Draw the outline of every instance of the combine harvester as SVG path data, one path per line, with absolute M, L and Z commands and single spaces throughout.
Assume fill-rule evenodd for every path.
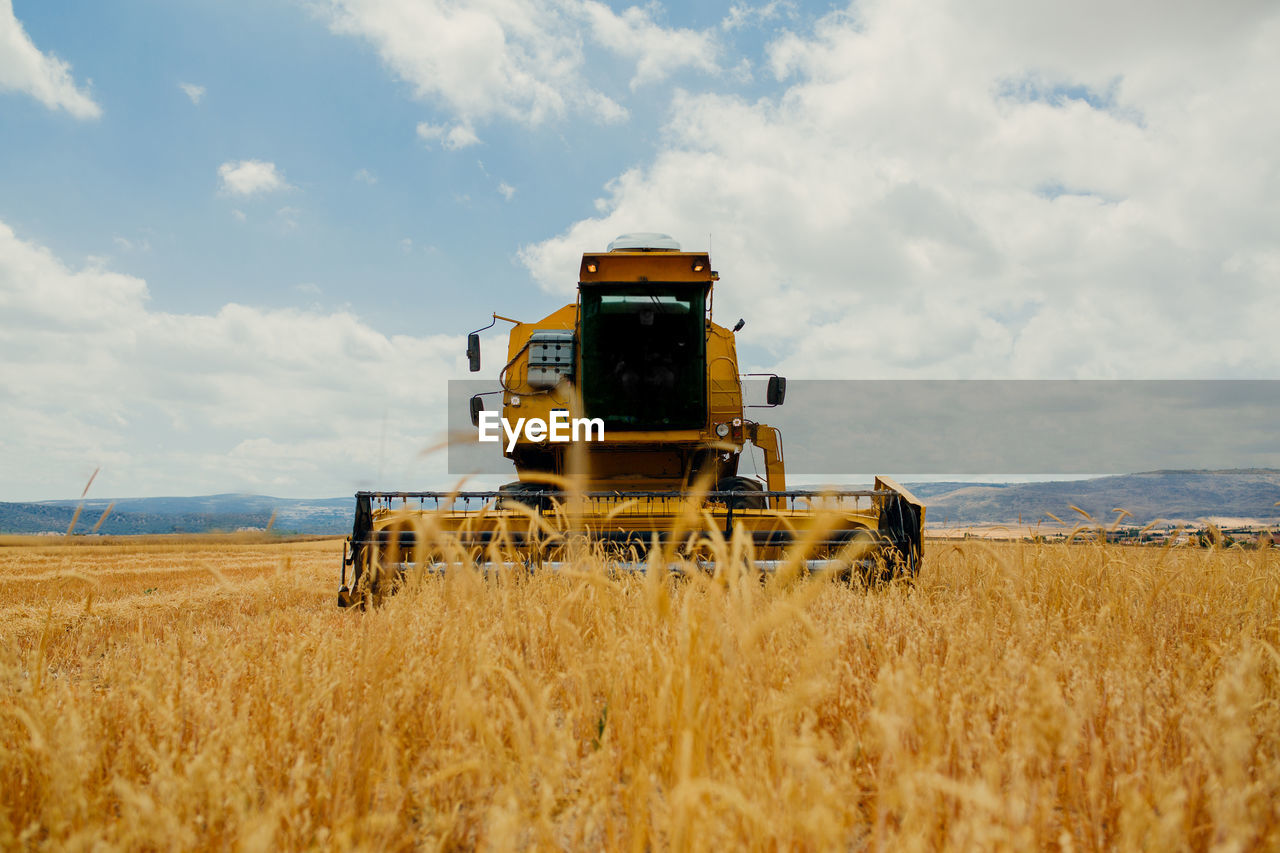
M 759 570 L 837 571 L 877 580 L 916 574 L 921 560 L 925 507 L 908 491 L 886 477 L 877 477 L 871 490 L 788 490 L 778 429 L 746 418 L 735 346 L 735 332 L 711 321 L 713 283 L 718 280 L 707 253 L 684 252 L 665 234 L 635 234 L 618 237 L 605 252 L 583 255 L 576 301 L 533 323 L 511 322 L 507 360 L 499 375 L 502 412 L 484 410 L 484 394 L 471 398 L 471 422 L 497 440 L 520 478 L 495 492 L 358 492 L 353 530 L 344 554 L 339 605 L 376 601 L 413 571 L 442 571 L 453 565 L 553 567 L 590 553 L 616 569 L 711 567 L 731 552 Z M 748 442 L 763 454 L 767 483 L 739 475 L 739 464 Z M 769 375 L 765 407 L 783 405 L 786 379 Z M 471 372 L 480 371 L 479 334 L 470 334 L 467 349 Z M 505 429 L 525 424 L 513 439 Z

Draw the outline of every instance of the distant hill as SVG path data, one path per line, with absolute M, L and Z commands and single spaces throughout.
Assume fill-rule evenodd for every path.
M 966 488 L 985 488 L 1000 489 L 1006 487 L 1010 484 L 994 482 L 984 483 L 942 481 L 944 482 L 918 482 L 904 483 L 905 487 L 909 489 L 913 495 L 927 503 L 933 498 L 951 493 Z
M 1280 518 L 1280 469 L 1238 469 L 1215 471 L 1159 471 L 1082 480 L 1008 484 L 949 484 L 952 489 L 937 489 L 938 484 L 923 484 L 917 495 L 926 502 L 930 523 L 1051 523 L 1050 513 L 1071 524 L 1084 519 L 1069 507 L 1077 506 L 1099 521 L 1110 522 L 1116 518 L 1116 507 L 1132 513 L 1124 523 L 1146 524 L 1157 519 L 1193 521 L 1210 516 L 1273 519 Z
M 108 535 L 196 533 L 268 527 L 281 533 L 336 534 L 350 532 L 355 501 L 351 497 L 327 499 L 286 499 L 256 495 L 223 494 L 198 497 L 166 497 L 86 500 L 75 529 L 77 533 L 89 533 L 110 504 L 115 504 L 97 532 Z M 0 503 L 0 533 L 66 532 L 80 501 L 69 500 L 32 503 Z
M 1133 515 L 1124 522 L 1144 524 L 1159 518 L 1192 522 L 1207 516 L 1280 519 L 1280 469 L 1240 469 L 1215 471 L 1160 471 L 1083 480 L 1008 484 L 939 482 L 911 483 L 907 486 L 927 504 L 929 524 L 1051 523 L 1050 513 L 1073 525 L 1082 518 L 1069 507 L 1078 506 L 1103 523 L 1115 520 L 1114 508 L 1124 508 Z M 109 504 L 115 504 L 97 532 L 112 535 L 212 532 L 267 527 L 274 513 L 273 529 L 282 533 L 319 534 L 345 534 L 351 531 L 354 501 L 351 497 L 308 500 L 252 495 L 225 494 L 209 496 L 86 500 L 75 532 L 89 533 Z M 79 502 L 73 500 L 30 503 L 0 503 L 0 533 L 66 532 Z

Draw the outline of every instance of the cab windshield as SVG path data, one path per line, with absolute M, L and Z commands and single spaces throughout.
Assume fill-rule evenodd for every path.
M 687 286 L 637 285 L 596 285 L 581 291 L 582 392 L 586 416 L 603 418 L 607 429 L 696 429 L 705 425 L 705 287 Z

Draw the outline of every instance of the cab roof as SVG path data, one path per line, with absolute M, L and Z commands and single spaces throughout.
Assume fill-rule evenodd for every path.
M 579 278 L 579 285 L 655 282 L 653 283 L 690 283 L 707 284 L 718 280 L 718 274 L 712 270 L 707 252 L 683 252 L 668 250 L 615 250 L 604 253 L 587 253 L 583 255 Z

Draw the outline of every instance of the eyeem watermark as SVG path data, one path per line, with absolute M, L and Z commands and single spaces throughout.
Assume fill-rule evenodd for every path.
M 946 479 L 947 475 L 1088 475 L 1167 470 L 1245 468 L 1280 469 L 1280 379 L 1239 380 L 806 380 L 791 378 L 784 407 L 747 410 L 783 433 L 788 476 L 841 477 L 885 472 L 900 478 Z M 466 379 L 449 381 L 449 431 L 449 474 L 510 475 L 512 460 L 476 439 L 468 402 L 474 395 L 503 393 L 498 382 Z M 766 400 L 766 381 L 743 380 L 744 398 L 754 403 Z M 538 409 L 537 415 L 550 418 L 550 411 Z
M 484 411 L 479 414 L 478 431 L 478 440 L 482 442 L 500 442 L 499 426 L 507 438 L 506 451 L 512 452 L 521 434 L 529 441 L 536 442 L 547 440 L 554 443 L 563 443 L 585 441 L 602 441 L 604 437 L 604 421 L 599 418 L 569 418 L 568 412 L 563 410 L 553 410 L 549 421 L 537 417 L 517 419 L 514 426 L 496 411 Z

